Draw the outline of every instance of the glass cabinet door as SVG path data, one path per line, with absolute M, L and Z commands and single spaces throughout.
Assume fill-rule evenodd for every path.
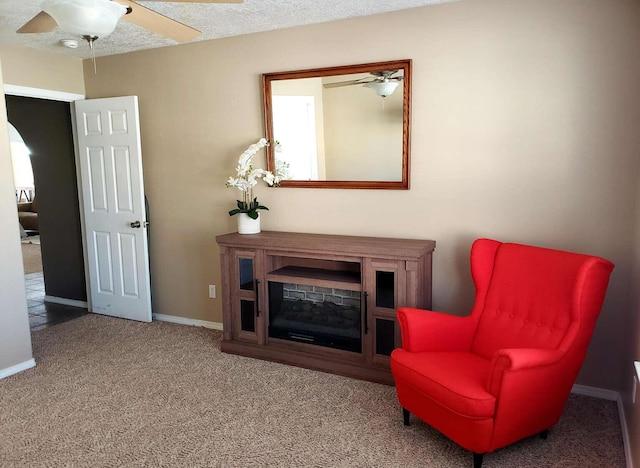
M 396 321 L 395 319 L 375 317 L 374 334 L 375 338 L 374 343 L 374 354 L 377 355 L 390 356 L 392 351 L 395 349 Z
M 384 271 L 376 270 L 375 273 L 374 291 L 375 299 L 375 307 L 385 309 L 396 309 L 396 294 L 397 284 L 396 280 L 397 272 L 393 271 Z
M 255 333 L 256 331 L 255 301 L 240 299 L 240 331 L 245 332 Z
M 380 259 L 367 259 L 366 264 L 367 318 L 367 322 L 369 326 L 368 339 L 369 358 L 374 363 L 378 363 L 385 366 L 389 366 L 389 357 L 393 349 L 400 346 L 399 330 L 396 320 L 396 310 L 404 301 L 403 287 L 405 274 L 402 268 L 402 262 Z
M 261 284 L 258 278 L 259 272 L 259 257 L 255 251 L 245 251 L 235 250 L 233 256 L 232 299 L 233 333 L 234 338 L 254 342 L 259 342 L 262 335 L 261 328 L 261 320 L 259 304 Z
M 239 272 L 238 277 L 238 286 L 240 290 L 249 291 L 254 291 L 255 286 L 254 281 L 255 281 L 254 266 L 254 258 L 248 258 L 238 257 L 237 259 Z

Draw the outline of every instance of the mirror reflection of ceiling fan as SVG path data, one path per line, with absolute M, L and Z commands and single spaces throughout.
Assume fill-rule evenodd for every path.
M 96 39 L 107 36 L 113 32 L 119 19 L 123 17 L 130 22 L 178 42 L 184 42 L 192 40 L 201 35 L 200 31 L 163 15 L 132 0 L 43 0 L 42 11 L 20 28 L 17 33 L 43 33 L 53 31 L 57 26 L 64 31 L 85 38 L 91 47 Z M 242 3 L 244 0 L 153 0 L 158 2 L 191 3 Z
M 331 88 L 355 85 L 362 85 L 365 87 L 370 88 L 379 96 L 384 98 L 392 94 L 400 83 L 404 78 L 404 76 L 393 76 L 401 70 L 385 70 L 383 71 L 373 71 L 369 73 L 374 77 L 368 77 L 346 81 L 322 84 L 324 88 Z

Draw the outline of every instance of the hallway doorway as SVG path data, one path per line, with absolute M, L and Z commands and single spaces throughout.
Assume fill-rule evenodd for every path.
M 35 222 L 35 227 L 21 223 L 28 235 L 39 233 L 42 267 L 48 301 L 77 306 L 86 307 L 87 301 L 79 206 L 70 104 L 67 102 L 20 96 L 5 95 L 8 120 L 18 131 L 26 145 L 32 166 L 35 190 L 33 200 L 33 211 L 29 213 Z M 36 251 L 38 247 L 27 245 L 23 250 Z M 36 272 L 31 267 L 28 272 Z
M 68 100 L 59 100 L 55 95 L 50 99 L 44 97 L 29 97 L 21 95 L 5 95 L 9 126 L 14 128 L 19 136 L 9 140 L 20 140 L 25 149 L 31 171 L 22 170 L 31 173 L 31 182 L 16 182 L 16 203 L 24 213 L 20 215 L 22 256 L 25 274 L 24 278 L 30 329 L 35 331 L 85 315 L 87 311 L 81 236 L 70 105 Z M 21 167 L 26 169 L 27 164 L 22 160 Z M 14 173 L 14 181 L 19 180 Z

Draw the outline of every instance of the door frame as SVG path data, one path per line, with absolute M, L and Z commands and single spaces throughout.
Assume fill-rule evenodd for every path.
M 84 272 L 87 301 L 87 309 L 91 311 L 91 299 L 89 283 L 89 271 L 87 263 L 86 233 L 84 215 L 82 208 L 83 202 L 81 187 L 82 182 L 79 167 L 77 139 L 77 130 L 75 122 L 75 107 L 70 105 L 73 144 L 74 148 L 74 159 L 76 170 L 76 182 L 78 186 L 79 207 L 84 268 Z M 9 95 L 67 102 L 72 102 L 86 98 L 85 94 L 79 94 L 39 88 L 35 88 L 15 85 L 4 84 L 4 94 Z
M 4 94 L 18 96 L 44 99 L 57 101 L 72 102 L 81 99 L 85 99 L 86 95 L 38 88 L 34 88 L 8 84 L 4 84 Z

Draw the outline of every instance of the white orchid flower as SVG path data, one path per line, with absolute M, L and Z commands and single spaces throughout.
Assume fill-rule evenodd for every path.
M 237 177 L 230 177 L 226 182 L 226 187 L 235 187 L 243 192 L 243 199 L 238 201 L 238 208 L 228 212 L 232 216 L 238 213 L 248 213 L 255 219 L 257 216 L 256 209 L 269 209 L 258 203 L 256 198 L 253 197 L 253 187 L 255 187 L 261 178 L 268 186 L 278 185 L 280 181 L 284 179 L 284 173 L 278 161 L 275 176 L 272 172 L 258 168 L 253 168 L 252 161 L 253 157 L 262 149 L 270 145 L 270 143 L 266 138 L 262 138 L 257 142 L 252 144 L 240 155 L 236 169 Z M 280 142 L 275 142 L 276 149 Z
M 246 151 L 241 154 L 241 155 L 238 162 L 238 167 L 241 168 L 245 168 L 250 165 L 251 161 L 253 157 L 256 153 L 254 152 Z
M 266 172 L 263 177 L 264 181 L 270 186 L 273 186 L 276 182 L 276 178 L 273 173 L 272 173 L 268 171 L 264 171 Z

